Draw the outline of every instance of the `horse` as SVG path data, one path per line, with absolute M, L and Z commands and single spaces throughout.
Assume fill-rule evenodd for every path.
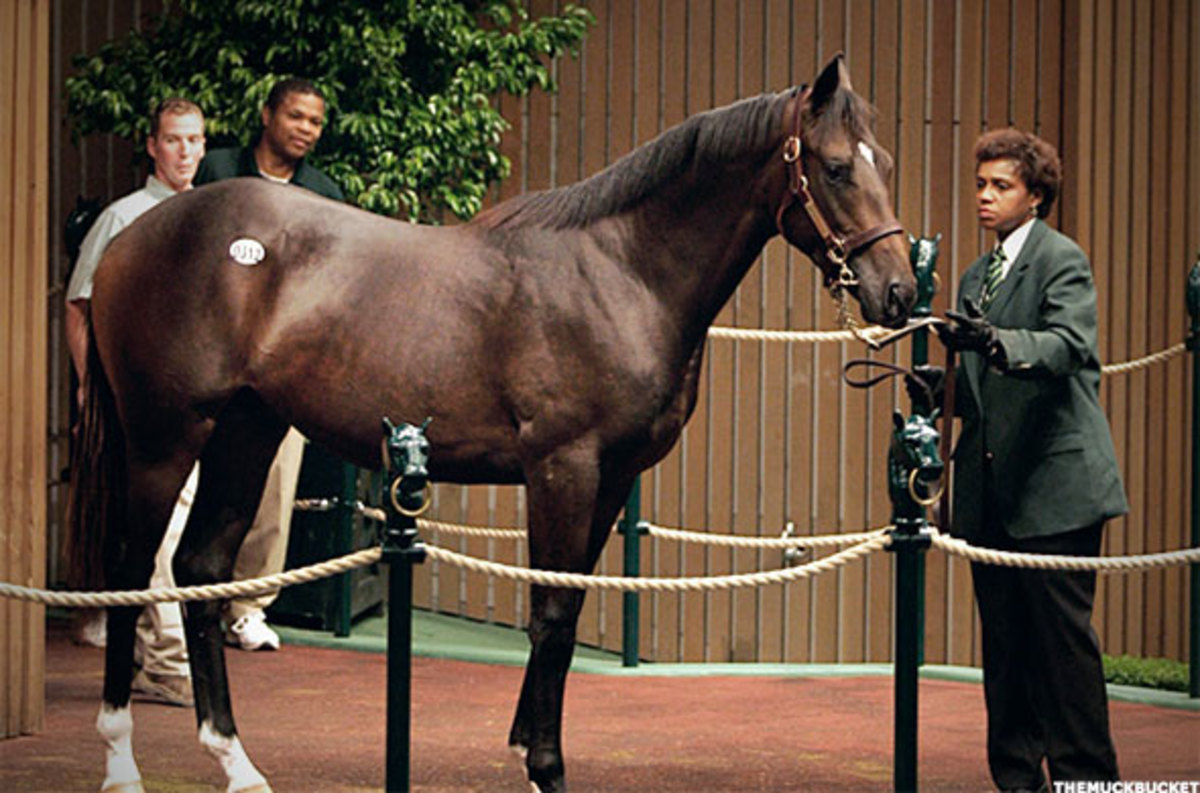
M 97 274 L 92 301 L 87 402 L 74 469 L 70 527 L 79 568 L 102 566 L 107 588 L 144 589 L 176 496 L 197 459 L 200 484 L 172 567 L 180 586 L 228 581 L 236 552 L 252 520 L 274 451 L 289 426 L 359 467 L 380 467 L 380 417 L 429 418 L 429 472 L 435 482 L 522 484 L 527 488 L 529 561 L 537 569 L 590 573 L 637 475 L 667 455 L 694 409 L 707 329 L 766 244 L 776 233 L 813 259 L 832 289 L 856 297 L 865 320 L 897 328 L 907 322 L 916 287 L 887 187 L 893 161 L 873 136 L 873 108 L 853 90 L 840 54 L 824 66 L 813 85 L 755 97 L 692 116 L 585 181 L 500 202 L 464 224 L 431 227 L 385 218 L 261 179 L 228 180 L 183 193 L 149 211 L 111 243 Z M 530 600 L 530 653 L 508 739 L 537 791 L 566 790 L 561 742 L 563 697 L 584 591 L 532 586 Z M 218 602 L 187 603 L 185 622 L 200 741 L 226 771 L 229 792 L 270 790 L 238 738 L 228 688 Z M 137 608 L 111 608 L 99 729 L 107 747 L 105 791 L 141 791 L 140 775 L 131 750 L 131 668 Z

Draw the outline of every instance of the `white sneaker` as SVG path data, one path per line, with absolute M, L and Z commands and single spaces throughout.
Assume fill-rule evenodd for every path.
M 256 611 L 244 615 L 235 621 L 230 627 L 226 639 L 226 643 L 247 651 L 276 650 L 280 647 L 280 640 L 278 634 L 267 625 L 265 615 L 262 611 Z

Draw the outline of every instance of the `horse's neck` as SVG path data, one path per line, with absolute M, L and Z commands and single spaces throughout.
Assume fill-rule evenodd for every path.
M 633 219 L 632 245 L 639 250 L 627 260 L 655 293 L 686 335 L 701 338 L 775 231 L 772 218 L 753 202 L 754 189 L 749 180 L 731 180 L 726 188 L 703 187 L 707 200 L 677 200 L 670 195 L 648 202 Z

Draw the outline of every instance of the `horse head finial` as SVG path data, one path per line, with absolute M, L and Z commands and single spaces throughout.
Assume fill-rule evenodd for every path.
M 400 513 L 415 517 L 428 509 L 430 501 L 428 491 L 429 477 L 428 466 L 430 445 L 424 431 L 432 421 L 431 416 L 420 426 L 404 423 L 395 426 L 386 416 L 382 421 L 385 433 L 384 444 L 384 468 L 393 478 L 390 492 L 393 506 Z
M 893 415 L 893 432 L 888 454 L 889 490 L 896 518 L 913 519 L 923 518 L 925 507 L 935 503 L 940 496 L 941 487 L 934 491 L 943 475 L 944 467 L 938 448 L 940 435 L 934 424 L 940 412 L 936 409 L 930 417 L 915 414 L 907 418 L 897 409 Z

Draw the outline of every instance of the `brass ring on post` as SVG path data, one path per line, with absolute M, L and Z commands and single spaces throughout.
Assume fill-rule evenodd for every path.
M 392 504 L 396 511 L 407 517 L 415 518 L 421 516 L 427 511 L 431 504 L 431 494 L 428 482 L 424 488 L 424 499 L 422 505 L 414 510 L 404 507 L 400 502 L 398 495 L 398 489 L 403 477 L 399 477 L 394 480 L 390 489 L 390 496 Z
M 923 498 L 918 495 L 915 488 L 916 479 L 920 471 L 918 468 L 913 468 L 910 472 L 908 483 L 908 489 L 910 497 L 917 503 L 925 507 L 929 507 L 937 503 L 941 497 L 945 487 L 944 476 L 939 477 L 939 486 L 936 492 L 927 498 Z

